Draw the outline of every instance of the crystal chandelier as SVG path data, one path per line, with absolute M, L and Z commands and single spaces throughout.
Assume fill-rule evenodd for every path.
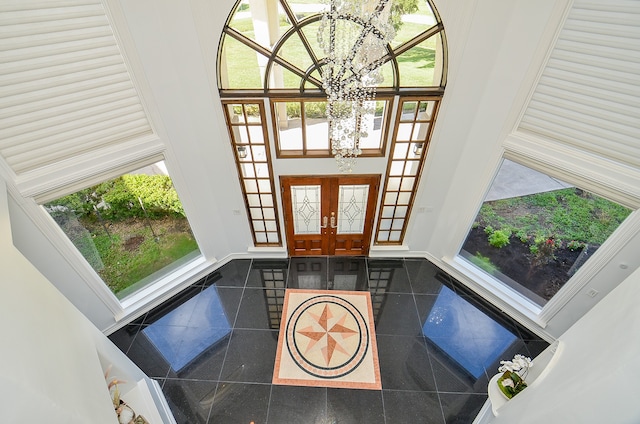
M 390 18 L 392 0 L 367 1 L 363 0 L 325 0 L 328 6 L 322 17 L 318 32 L 318 41 L 326 56 L 322 68 L 322 77 L 323 87 L 327 96 L 327 115 L 332 151 L 341 172 L 351 172 L 355 164 L 356 157 L 361 154 L 360 141 L 368 136 L 368 115 L 375 113 L 375 102 L 376 88 L 382 81 L 381 67 L 387 54 L 387 46 L 395 34 Z

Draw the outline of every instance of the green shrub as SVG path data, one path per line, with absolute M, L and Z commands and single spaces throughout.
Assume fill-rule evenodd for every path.
M 494 232 L 494 228 L 492 226 L 488 225 L 487 225 L 484 230 L 485 234 L 490 235 Z
M 567 244 L 567 248 L 572 251 L 579 250 L 585 247 L 586 244 L 583 242 L 573 240 L 568 243 Z
M 522 243 L 527 243 L 528 239 L 528 236 L 526 232 L 522 230 L 518 230 L 515 235 Z
M 489 257 L 484 257 L 481 253 L 477 252 L 474 256 L 469 259 L 476 266 L 490 274 L 494 274 L 495 272 L 499 271 L 498 267 L 494 265 Z
M 488 236 L 488 241 L 490 245 L 497 248 L 501 248 L 509 244 L 510 233 L 505 230 L 497 230 Z
M 103 187 L 104 192 L 101 199 L 109 206 L 101 212 L 104 216 L 117 220 L 135 217 L 143 217 L 146 213 L 151 217 L 159 217 L 173 214 L 184 216 L 184 210 L 169 176 L 161 175 L 127 174 L 110 182 L 109 187 Z M 145 212 L 141 206 L 141 202 L 144 206 Z

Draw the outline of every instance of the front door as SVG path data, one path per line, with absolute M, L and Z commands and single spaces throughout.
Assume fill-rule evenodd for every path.
M 374 213 L 380 178 L 379 174 L 362 176 L 291 177 L 280 176 L 288 251 L 290 256 L 327 255 L 368 255 L 374 219 Z

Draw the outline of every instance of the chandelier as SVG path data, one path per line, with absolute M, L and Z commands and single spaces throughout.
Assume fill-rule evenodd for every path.
M 369 122 L 375 111 L 375 102 L 376 88 L 383 80 L 380 70 L 388 53 L 387 46 L 395 34 L 390 18 L 392 0 L 365 1 L 361 0 L 325 0 L 328 6 L 323 14 L 318 33 L 318 41 L 325 54 L 322 69 L 322 77 L 323 87 L 327 96 L 327 115 L 332 152 L 341 172 L 351 172 L 355 164 L 356 157 L 361 154 L 360 141 L 368 136 Z

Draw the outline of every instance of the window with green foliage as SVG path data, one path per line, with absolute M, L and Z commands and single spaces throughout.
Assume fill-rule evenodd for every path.
M 274 127 L 277 140 L 276 151 L 278 157 L 301 157 L 305 156 L 324 157 L 331 157 L 331 151 L 329 135 L 329 126 L 326 114 L 326 100 L 313 98 L 305 100 L 271 100 L 271 107 L 275 114 L 274 121 Z M 371 115 L 366 116 L 368 132 L 367 136 L 361 139 L 360 144 L 362 151 L 362 156 L 384 156 L 384 131 L 389 117 L 388 106 L 391 100 L 377 98 L 372 109 L 376 111 Z
M 492 185 L 465 241 L 460 252 L 461 256 L 485 272 L 540 306 L 544 306 L 607 240 L 632 211 L 625 207 L 594 194 L 513 162 L 505 160 Z
M 117 297 L 121 299 L 155 281 L 186 262 L 198 256 L 200 252 L 171 179 L 163 162 L 159 162 L 49 202 L 42 205 L 82 255 Z

